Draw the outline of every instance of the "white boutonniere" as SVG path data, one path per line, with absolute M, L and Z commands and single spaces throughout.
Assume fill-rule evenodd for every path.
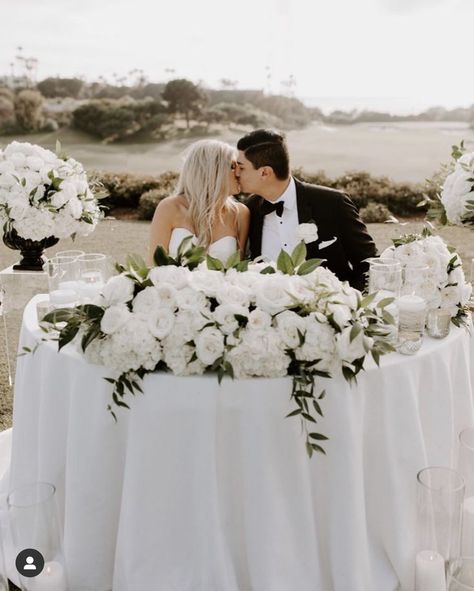
M 309 223 L 303 223 L 299 224 L 297 231 L 298 237 L 301 240 L 306 244 L 314 242 L 318 239 L 318 228 L 315 222 L 311 222 Z

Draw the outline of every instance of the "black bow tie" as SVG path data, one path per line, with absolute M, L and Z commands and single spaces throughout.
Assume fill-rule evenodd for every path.
M 274 211 L 275 211 L 278 217 L 282 217 L 282 215 L 284 208 L 284 201 L 280 201 L 275 203 L 265 200 L 265 201 L 262 205 L 262 212 L 264 216 L 268 215 L 269 214 Z

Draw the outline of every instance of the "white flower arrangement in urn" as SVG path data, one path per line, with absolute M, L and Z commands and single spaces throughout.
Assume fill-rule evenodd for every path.
M 26 270 L 41 270 L 43 262 L 42 253 L 44 249 L 57 243 L 59 239 L 79 235 L 87 235 L 93 231 L 102 215 L 98 201 L 104 194 L 98 183 L 90 183 L 82 164 L 60 153 L 61 147 L 57 142 L 57 153 L 29 143 L 13 141 L 4 150 L 0 150 L 0 222 L 3 227 L 4 241 L 7 246 L 21 251 L 23 259 L 16 268 Z
M 443 166 L 441 171 L 429 183 L 438 192 L 435 199 L 426 198 L 419 205 L 428 205 L 427 219 L 435 220 L 444 225 L 448 224 L 474 226 L 474 151 L 468 153 L 462 140 L 459 146 L 452 145 L 452 160 L 450 164 Z
M 225 263 L 206 255 L 203 248 L 189 245 L 189 239 L 184 239 L 174 260 L 159 246 L 155 254 L 156 267 L 150 268 L 138 257 L 130 255 L 125 266 L 117 265 L 118 275 L 111 278 L 93 304 L 52 312 L 43 319 L 52 324 L 67 322 L 59 331 L 59 349 L 71 342 L 81 348 L 90 362 L 108 367 L 117 377 L 106 378 L 113 384 L 112 403 L 108 408 L 116 420 L 116 407 L 129 407 L 123 396 L 141 390 L 140 381 L 146 373 L 158 370 L 170 371 L 179 377 L 214 372 L 220 381 L 226 375 L 236 379 L 259 377 L 277 378 L 289 375 L 293 377 L 291 397 L 296 406 L 289 415 L 301 418 L 308 454 L 324 451 L 321 442 L 328 438 L 313 429 L 322 413 L 321 406 L 324 391 L 315 393 L 315 378 L 341 374 L 348 380 L 353 380 L 362 369 L 365 358 L 370 354 L 377 363 L 381 355 L 394 349 L 383 339 L 394 320 L 385 308 L 393 299 L 375 302 L 375 294 L 364 298 L 361 293 L 340 280 L 330 271 L 320 266 L 321 260 L 306 260 L 306 246 L 302 241 L 291 255 L 282 250 L 276 264 L 241 261 L 237 252 Z

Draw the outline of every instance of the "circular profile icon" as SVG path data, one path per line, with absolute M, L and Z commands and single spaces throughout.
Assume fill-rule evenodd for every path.
M 20 551 L 16 558 L 16 568 L 20 575 L 27 577 L 34 577 L 40 574 L 44 567 L 44 559 L 41 553 L 34 549 L 27 549 Z

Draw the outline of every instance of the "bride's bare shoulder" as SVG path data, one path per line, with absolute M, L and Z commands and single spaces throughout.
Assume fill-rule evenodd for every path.
M 183 195 L 172 195 L 167 197 L 166 197 L 160 201 L 156 209 L 156 210 L 160 215 L 171 216 L 181 213 L 186 209 L 186 203 Z
M 250 216 L 250 211 L 248 207 L 243 203 L 235 200 L 235 201 L 237 208 L 237 212 L 238 216 L 242 219 L 248 219 Z

